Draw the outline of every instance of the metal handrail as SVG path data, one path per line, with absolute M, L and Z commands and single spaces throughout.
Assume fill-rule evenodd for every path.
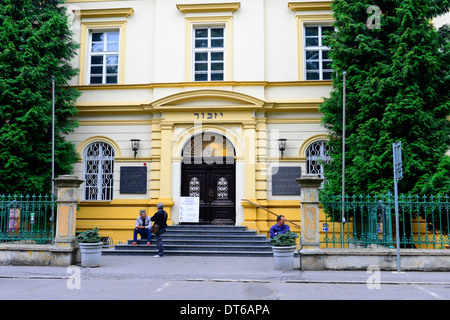
M 271 211 L 266 208 L 259 205 L 247 199 L 243 199 L 241 200 L 246 201 L 253 205 L 270 213 L 276 216 L 278 216 L 279 215 Z M 297 224 L 293 222 L 286 219 L 286 222 L 288 222 L 298 227 L 299 228 L 301 228 L 300 225 Z

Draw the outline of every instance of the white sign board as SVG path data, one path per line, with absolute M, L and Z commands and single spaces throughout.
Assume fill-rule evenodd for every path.
M 194 222 L 198 223 L 199 221 L 199 197 L 180 197 L 179 214 L 179 221 L 182 222 Z

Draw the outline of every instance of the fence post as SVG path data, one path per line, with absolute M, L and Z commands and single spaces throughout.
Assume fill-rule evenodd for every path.
M 320 239 L 319 208 L 319 188 L 323 180 L 320 176 L 305 176 L 296 180 L 300 187 L 301 213 L 301 249 L 299 253 L 300 255 L 300 266 L 302 270 L 321 270 L 324 268 L 323 261 L 323 252 L 320 248 Z
M 55 243 L 60 246 L 69 246 L 76 241 L 75 233 L 76 227 L 76 214 L 78 198 L 77 197 L 77 191 L 79 187 L 85 180 L 78 179 L 76 176 L 68 175 L 64 175 L 54 179 L 57 189 L 57 219 Z
M 53 249 L 51 250 L 54 256 L 54 260 L 53 265 L 64 266 L 68 266 L 76 263 L 76 259 L 78 248 L 75 235 L 76 227 L 76 213 L 78 200 L 77 191 L 80 186 L 84 181 L 73 175 L 62 175 L 55 179 L 54 179 L 57 190 L 57 209 L 56 228 L 55 245 Z

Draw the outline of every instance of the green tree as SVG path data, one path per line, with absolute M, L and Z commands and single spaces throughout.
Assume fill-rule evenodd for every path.
M 434 17 L 450 10 L 450 0 L 336 0 L 332 2 L 336 32 L 327 37 L 327 42 L 331 49 L 330 53 L 336 73 L 333 77 L 333 91 L 319 108 L 323 115 L 323 124 L 329 130 L 332 162 L 324 168 L 327 181 L 321 195 L 341 194 L 342 172 L 342 151 L 343 71 L 347 71 L 346 84 L 346 151 L 345 155 L 346 173 L 346 194 L 384 193 L 393 189 L 393 168 L 392 143 L 402 140 L 403 163 L 403 178 L 399 184 L 399 193 L 430 191 L 429 178 L 435 176 L 435 193 L 439 193 L 441 187 L 449 186 L 442 180 L 450 176 L 447 153 L 450 145 L 450 126 L 448 118 L 450 112 L 449 91 L 449 28 L 444 27 L 437 31 L 430 21 Z M 372 14 L 366 12 L 370 5 L 377 5 L 381 11 L 379 28 L 369 28 L 367 23 Z
M 0 4 L 0 179 L 0 193 L 20 192 L 25 193 L 46 193 L 51 191 L 52 90 L 51 78 L 55 76 L 56 87 L 55 164 L 55 176 L 72 172 L 72 163 L 78 161 L 74 144 L 65 141 L 64 136 L 76 129 L 77 123 L 73 116 L 77 113 L 74 104 L 79 95 L 78 90 L 67 87 L 68 82 L 78 71 L 71 66 L 70 61 L 74 56 L 78 45 L 72 39 L 72 33 L 69 27 L 66 12 L 61 0 L 2 0 Z

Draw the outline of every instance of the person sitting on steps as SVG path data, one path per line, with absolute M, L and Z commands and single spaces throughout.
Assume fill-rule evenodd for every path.
M 146 215 L 146 211 L 144 210 L 140 210 L 140 215 L 136 220 L 136 224 L 134 230 L 133 238 L 133 242 L 132 245 L 136 245 L 137 243 L 137 234 L 141 234 L 141 240 L 145 235 L 147 238 L 147 245 L 150 245 L 151 233 L 150 231 L 152 223 L 151 222 L 150 217 Z

